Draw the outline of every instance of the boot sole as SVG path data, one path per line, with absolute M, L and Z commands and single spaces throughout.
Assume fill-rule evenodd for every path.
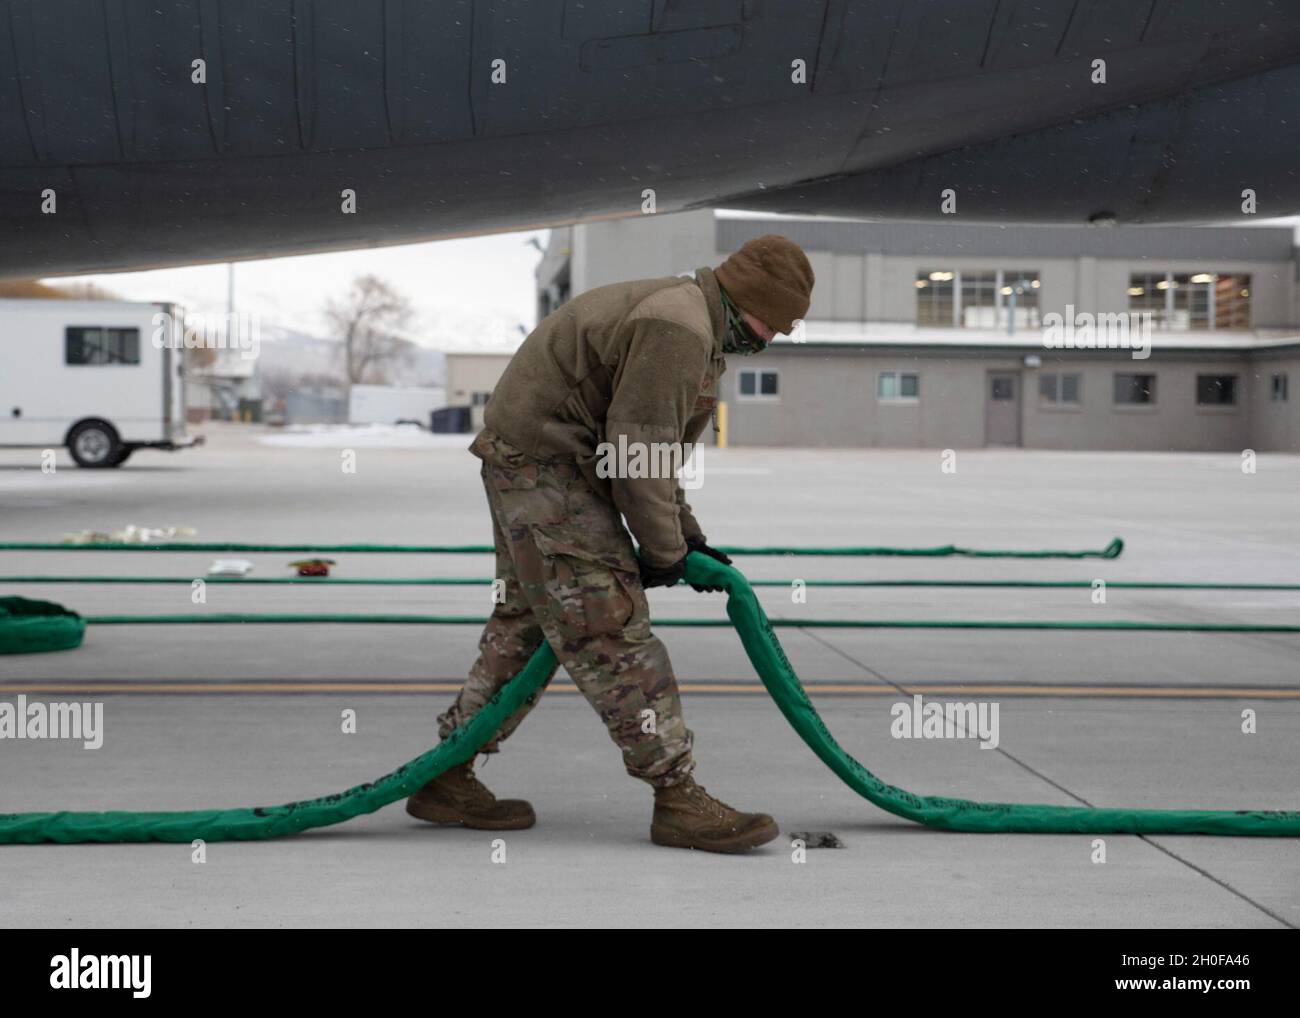
M 520 820 L 493 820 L 485 818 L 470 818 L 450 807 L 441 807 L 434 804 L 415 806 L 408 800 L 405 808 L 408 815 L 426 822 L 437 824 L 455 824 L 470 829 L 496 831 L 529 829 L 537 823 L 535 816 Z
M 654 844 L 666 847 L 700 850 L 722 854 L 740 854 L 775 840 L 780 834 L 778 825 L 773 821 L 726 842 L 704 843 L 696 841 L 683 832 L 670 829 L 651 828 L 651 839 Z

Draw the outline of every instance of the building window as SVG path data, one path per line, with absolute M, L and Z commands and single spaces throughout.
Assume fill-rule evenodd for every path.
M 1251 279 L 1250 275 L 1217 275 L 1214 288 L 1214 329 L 1251 329 Z
M 959 320 L 962 327 L 991 329 L 997 327 L 999 290 L 997 272 L 960 272 L 960 295 Z
M 1198 375 L 1196 384 L 1197 404 L 1203 406 L 1231 406 L 1236 404 L 1236 391 L 1237 375 Z
M 1076 405 L 1080 403 L 1081 377 L 1080 373 L 1040 373 L 1039 378 L 1040 399 L 1043 403 Z
M 955 326 L 984 329 L 1006 328 L 1013 321 L 1017 328 L 1038 328 L 1040 323 L 1038 298 L 1041 282 L 1038 270 L 1001 269 L 997 270 L 925 270 L 918 273 L 915 282 L 917 293 L 917 326 Z
M 997 324 L 999 328 L 1007 327 L 1013 316 L 1015 328 L 1037 329 L 1041 327 L 1039 307 L 1039 296 L 1041 281 L 1038 270 L 1005 269 L 999 271 L 999 312 Z
M 1114 378 L 1114 402 L 1118 405 L 1147 405 L 1156 403 L 1156 375 L 1149 374 L 1115 373 Z
M 878 399 L 883 402 L 916 401 L 919 397 L 919 375 L 914 372 L 901 372 L 891 371 L 878 374 Z
M 955 273 L 950 271 L 919 272 L 916 280 L 917 296 L 917 326 L 950 326 L 954 325 L 955 289 Z
M 1199 272 L 1190 274 L 1174 273 L 1139 273 L 1130 275 L 1128 294 L 1130 312 L 1149 313 L 1155 326 L 1162 329 L 1185 330 L 1218 330 L 1249 329 L 1251 325 L 1250 291 L 1251 279 L 1250 274 L 1221 274 Z
M 139 328 L 67 327 L 65 331 L 65 363 L 71 365 L 140 364 Z
M 1288 401 L 1288 375 L 1285 373 L 1277 373 L 1270 376 L 1270 400 L 1276 402 L 1284 402 Z
M 738 375 L 738 396 L 743 399 L 766 399 L 773 400 L 779 398 L 779 375 L 777 371 L 767 370 L 746 369 L 740 371 Z
M 471 406 L 486 406 L 491 395 L 491 391 L 476 391 L 471 393 Z
M 1130 274 L 1128 297 L 1128 308 L 1130 313 L 1151 315 L 1151 321 L 1158 327 L 1166 327 L 1166 292 L 1167 278 L 1165 274 Z

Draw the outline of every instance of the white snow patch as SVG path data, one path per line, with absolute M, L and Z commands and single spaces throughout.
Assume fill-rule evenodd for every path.
M 258 443 L 269 446 L 296 448 L 444 448 L 466 449 L 472 440 L 472 435 L 459 433 L 449 434 L 432 433 L 413 425 L 335 425 L 321 424 L 290 427 L 281 432 L 258 437 Z

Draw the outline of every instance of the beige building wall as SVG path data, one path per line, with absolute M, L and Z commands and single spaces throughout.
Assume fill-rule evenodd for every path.
M 1043 356 L 1040 367 L 1025 366 L 1025 351 L 889 351 L 778 346 L 753 359 L 730 358 L 722 384 L 722 398 L 728 402 L 729 443 L 737 446 L 982 448 L 985 444 L 990 372 L 1012 372 L 1019 380 L 1020 444 L 1027 448 L 1177 451 L 1238 451 L 1252 446 L 1261 451 L 1294 451 L 1300 447 L 1300 427 L 1294 393 L 1287 402 L 1268 403 L 1266 390 L 1272 372 L 1288 371 L 1292 385 L 1300 375 L 1300 356 L 1275 360 L 1262 369 L 1246 357 L 1157 352 L 1145 361 L 1110 352 L 1060 357 Z M 1050 371 L 1079 373 L 1082 390 L 1078 406 L 1043 403 L 1039 396 L 1039 374 Z M 1157 377 L 1154 405 L 1117 405 L 1114 401 L 1115 373 L 1151 373 Z M 1195 397 L 1198 374 L 1237 376 L 1237 403 L 1232 406 L 1199 406 Z M 919 378 L 920 397 L 913 401 L 884 401 L 877 396 L 880 372 L 916 372 Z M 739 397 L 738 373 L 748 369 L 778 373 L 780 394 L 775 399 Z
M 1250 410 L 1246 388 L 1249 366 L 1244 356 L 1200 355 L 1154 352 L 1150 358 L 1137 361 L 1122 353 L 1095 353 L 1067 358 L 1044 357 L 1040 368 L 1025 371 L 1023 444 L 1028 447 L 1054 449 L 1205 451 L 1242 450 L 1248 443 Z M 1080 401 L 1077 406 L 1045 403 L 1039 399 L 1038 374 L 1050 371 L 1080 374 Z M 1156 375 L 1155 403 L 1149 405 L 1116 405 L 1114 401 L 1114 377 L 1117 372 Z M 1197 375 L 1229 375 L 1237 377 L 1237 403 L 1231 406 L 1200 406 L 1197 402 Z
M 1250 408 L 1250 434 L 1253 445 L 1259 451 L 1270 450 L 1300 452 L 1300 353 L 1292 351 L 1286 353 L 1257 352 L 1252 358 L 1247 377 L 1247 396 Z M 1273 397 L 1273 375 L 1286 375 L 1288 398 L 1282 401 Z
M 1133 360 L 1126 351 L 1055 351 L 1042 346 L 998 345 L 997 333 L 953 328 L 954 340 L 969 330 L 973 346 L 911 346 L 917 321 L 917 276 L 932 271 L 1028 270 L 1039 274 L 1039 312 L 1127 313 L 1130 275 L 1209 272 L 1251 275 L 1251 327 L 1281 336 L 1299 333 L 1295 250 L 1276 236 L 1234 238 L 1230 231 L 1200 232 L 1193 228 L 1090 234 L 1067 228 L 934 232 L 929 226 L 793 222 L 726 223 L 707 210 L 574 226 L 571 256 L 573 292 L 623 280 L 689 273 L 700 265 L 716 265 L 728 255 L 718 238 L 804 230 L 817 281 L 808 318 L 817 322 L 898 324 L 897 346 L 777 345 L 753 361 L 731 357 L 720 395 L 730 404 L 728 440 L 734 445 L 974 448 L 985 446 L 991 413 L 1005 431 L 1005 405 L 989 408 L 990 371 L 1011 372 L 1019 382 L 1019 444 L 1030 448 L 1142 450 L 1300 450 L 1300 352 L 1232 349 L 1241 333 L 1227 334 L 1219 351 L 1196 351 L 1206 333 L 1186 333 L 1191 348 L 1158 350 L 1147 360 Z M 1115 405 L 1115 373 L 1156 373 L 1157 395 L 1153 406 Z M 1040 401 L 1040 374 L 1053 370 L 1079 373 L 1082 402 L 1074 407 Z M 1236 406 L 1199 406 L 1195 400 L 1198 374 L 1237 375 Z M 876 395 L 881 371 L 916 371 L 922 379 L 920 400 L 882 401 Z M 778 398 L 738 398 L 736 376 L 747 368 L 774 370 L 781 376 Z M 1274 374 L 1288 374 L 1288 400 L 1271 399 Z M 1199 251 L 1204 257 L 1173 259 L 1152 257 L 1152 251 Z M 1015 254 L 1019 243 L 1038 255 Z M 1251 258 L 1224 257 L 1240 249 Z
M 573 294 L 608 284 L 636 279 L 655 278 L 690 273 L 701 266 L 714 266 L 719 262 L 714 250 L 714 215 L 711 209 L 666 215 L 646 215 L 573 227 Z
M 448 405 L 455 406 L 473 405 L 475 393 L 491 393 L 510 359 L 511 353 L 446 353 L 447 397 Z

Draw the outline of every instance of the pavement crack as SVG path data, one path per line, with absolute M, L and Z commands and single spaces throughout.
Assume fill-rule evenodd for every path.
M 1208 880 L 1287 928 L 1300 930 L 1298 926 L 1226 881 L 1154 840 L 1152 835 L 1135 835 L 1139 840 Z M 1088 808 L 1095 808 L 1093 803 L 1011 753 L 1000 745 L 994 750 L 1027 772 L 1076 802 Z M 908 687 L 887 677 L 826 640 L 816 633 L 800 628 L 799 631 L 887 685 L 908 696 L 913 695 Z
M 1298 926 L 1227 882 L 1168 848 L 1153 840 L 1154 835 L 1137 835 L 1140 840 L 1204 877 L 1286 927 L 1292 929 L 1300 929 Z
M 797 632 L 813 640 L 856 666 L 882 683 L 895 689 L 902 694 L 910 695 L 905 688 L 826 640 L 817 633 L 798 626 Z

